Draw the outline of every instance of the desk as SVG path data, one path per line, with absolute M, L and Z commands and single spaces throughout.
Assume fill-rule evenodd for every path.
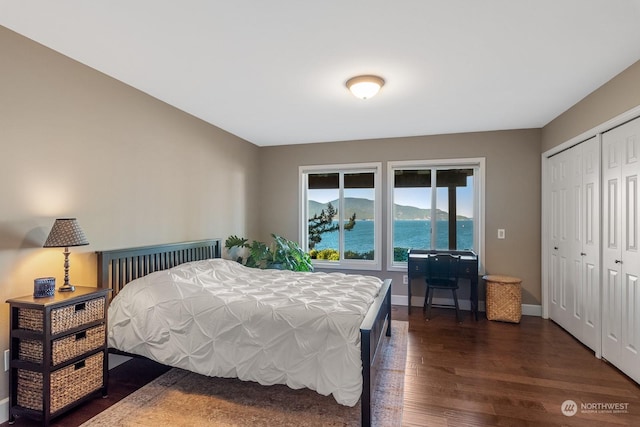
M 443 253 L 447 253 L 461 256 L 460 263 L 460 278 L 466 278 L 470 279 L 470 300 L 472 313 L 478 321 L 478 257 L 474 252 L 470 251 L 444 250 L 433 250 L 411 249 L 408 252 L 408 288 L 409 314 L 411 311 L 411 300 L 412 296 L 411 289 L 411 283 L 413 279 L 425 276 L 427 264 L 427 258 L 429 254 Z

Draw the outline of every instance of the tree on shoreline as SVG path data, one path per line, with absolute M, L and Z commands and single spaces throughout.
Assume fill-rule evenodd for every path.
M 339 224 L 334 224 L 333 221 L 337 213 L 337 211 L 333 205 L 329 202 L 326 209 L 322 209 L 320 213 L 316 214 L 308 220 L 309 248 L 310 250 L 314 249 L 317 244 L 321 242 L 322 239 L 321 234 L 339 230 Z M 347 231 L 352 230 L 356 223 L 356 214 L 354 213 L 349 219 L 347 223 L 345 223 L 343 228 Z

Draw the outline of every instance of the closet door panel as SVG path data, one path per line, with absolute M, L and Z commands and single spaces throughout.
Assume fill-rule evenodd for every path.
M 599 354 L 600 350 L 601 331 L 600 326 L 600 291 L 599 268 L 597 265 L 590 263 L 583 263 L 583 284 L 585 301 L 584 305 L 583 328 L 584 343 Z
M 620 297 L 621 286 L 619 278 L 621 273 L 615 269 L 605 268 L 603 280 L 602 307 L 602 331 L 603 335 L 602 348 L 602 355 L 609 361 L 614 364 L 618 364 L 620 360 L 620 331 L 621 327 L 620 320 L 620 309 L 621 295 Z
M 621 354 L 621 366 L 626 367 L 625 372 L 640 383 L 640 281 L 638 276 L 626 274 L 623 290 L 624 296 L 621 336 L 623 348 Z
M 600 137 L 595 137 L 581 144 L 582 153 L 580 215 L 580 238 L 581 244 L 580 253 L 582 270 L 579 284 L 581 307 L 580 319 L 581 341 L 596 352 L 600 356 L 601 346 L 600 297 L 600 250 L 601 246 L 600 233 L 600 182 L 601 148 Z
M 570 223 L 567 218 L 572 214 L 571 205 L 571 181 L 572 175 L 571 149 L 554 156 L 551 160 L 552 164 L 551 178 L 552 182 L 551 189 L 552 225 L 551 223 L 553 249 L 551 253 L 551 263 L 552 268 L 550 284 L 550 318 L 566 329 L 570 327 L 571 317 L 569 296 L 572 291 L 571 286 L 572 278 L 570 256 Z
M 603 210 L 603 265 L 607 273 L 603 278 L 603 356 L 636 381 L 640 383 L 640 248 L 638 224 L 640 220 L 640 190 L 639 186 L 640 164 L 638 140 L 640 142 L 640 120 L 639 118 L 603 134 L 603 152 L 605 156 L 603 160 L 604 203 Z
M 624 126 L 629 128 L 625 133 L 623 153 L 622 177 L 624 185 L 622 199 L 622 269 L 624 276 L 622 292 L 621 329 L 621 337 L 622 343 L 620 369 L 640 383 L 640 256 L 638 223 L 640 219 L 640 190 L 639 185 L 640 165 L 638 141 L 640 141 L 640 119 L 636 120 Z
M 621 153 L 622 144 L 620 144 L 616 133 L 611 132 L 603 135 L 603 199 L 603 243 L 602 248 L 603 284 L 602 294 L 603 298 L 602 309 L 602 355 L 612 363 L 618 364 L 620 359 L 620 319 L 622 307 L 621 289 L 622 285 L 620 281 L 621 271 L 621 192 L 620 183 L 622 171 L 621 162 L 623 157 Z
M 581 326 L 583 314 L 583 297 L 582 278 L 583 272 L 582 247 L 583 209 L 582 190 L 582 144 L 572 149 L 572 161 L 571 194 L 569 202 L 571 207 L 568 218 L 570 238 L 568 255 L 570 259 L 571 267 L 570 283 L 568 285 L 569 292 L 567 296 L 570 312 L 568 329 L 577 338 L 582 339 Z

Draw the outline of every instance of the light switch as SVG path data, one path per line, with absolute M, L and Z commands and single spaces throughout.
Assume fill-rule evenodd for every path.
M 505 229 L 498 229 L 498 239 L 505 239 Z

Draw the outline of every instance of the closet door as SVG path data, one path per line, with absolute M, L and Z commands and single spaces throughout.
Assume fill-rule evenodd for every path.
M 635 380 L 640 383 L 640 258 L 639 238 L 640 192 L 639 188 L 640 162 L 640 118 L 603 134 L 603 303 L 602 310 L 603 356 Z
M 555 156 L 550 159 L 551 168 L 550 172 L 551 242 L 553 246 L 551 253 L 549 282 L 550 286 L 550 317 L 557 323 L 593 350 L 599 356 L 601 345 L 601 334 L 599 318 L 600 305 L 599 270 L 600 243 L 599 238 L 599 221 L 600 145 L 598 137 L 594 137 Z
M 571 211 L 570 200 L 572 175 L 571 170 L 571 148 L 554 156 L 549 159 L 550 163 L 549 177 L 550 181 L 550 202 L 551 214 L 550 231 L 551 235 L 550 242 L 553 248 L 550 252 L 549 293 L 549 310 L 550 318 L 567 330 L 571 320 L 568 308 L 569 304 L 568 299 L 570 294 L 569 271 L 569 225 L 568 218 Z

